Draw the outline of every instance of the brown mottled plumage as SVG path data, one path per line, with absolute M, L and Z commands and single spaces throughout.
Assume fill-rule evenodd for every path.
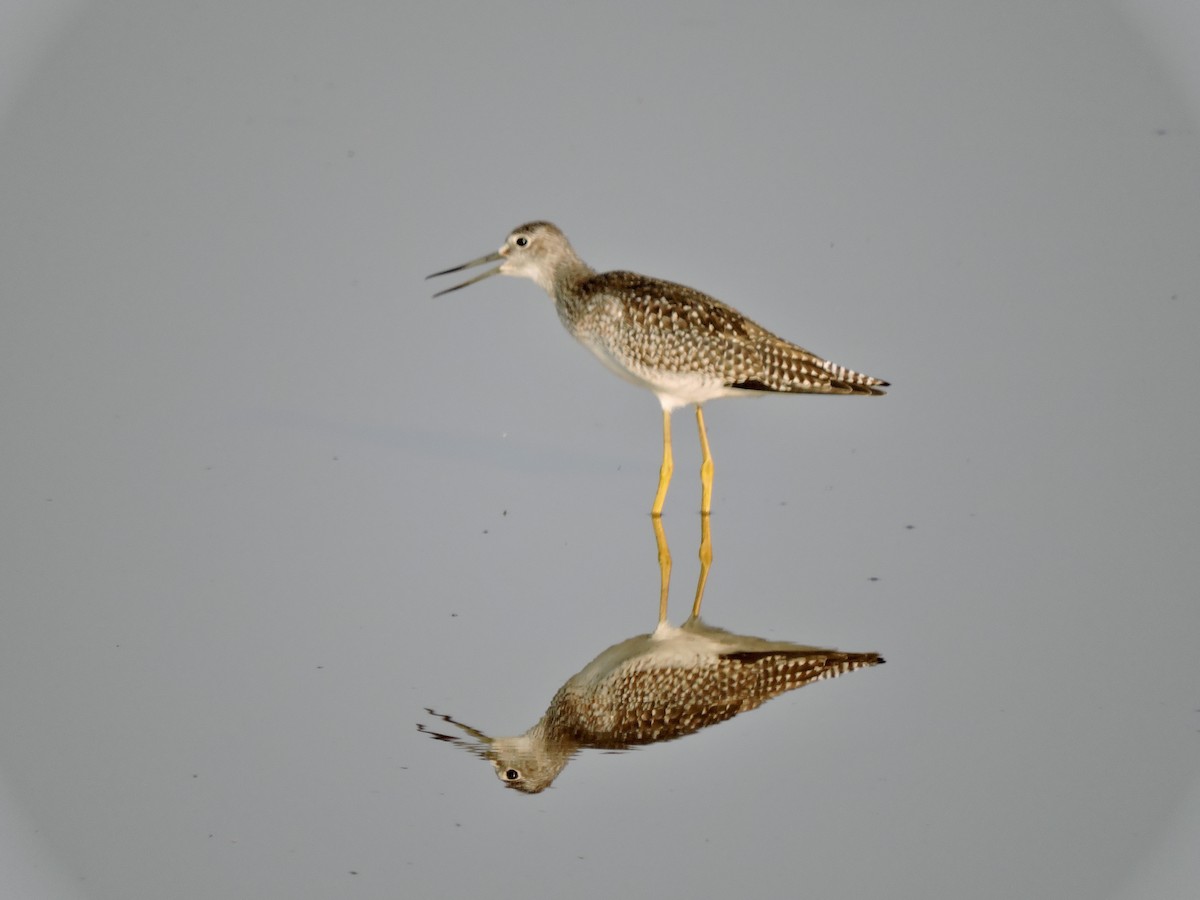
M 542 719 L 522 736 L 492 739 L 447 717 L 442 718 L 464 729 L 478 744 L 431 732 L 432 736 L 460 745 L 491 761 L 504 785 L 532 794 L 545 789 L 581 748 L 613 750 L 673 740 L 750 710 L 779 695 L 811 683 L 884 662 L 877 653 L 850 653 L 734 634 L 691 618 L 678 629 L 662 622 L 654 633 L 634 637 L 608 648 L 559 689 Z
M 604 361 L 617 363 L 620 375 L 652 389 L 670 408 L 750 390 L 789 393 L 841 393 L 882 394 L 883 381 L 842 368 L 774 335 L 725 304 L 692 288 L 623 271 L 591 275 L 560 290 L 555 299 L 560 319 L 569 332 Z
M 434 296 L 456 290 L 495 274 L 527 277 L 539 284 L 555 302 L 559 318 L 568 331 L 618 376 L 656 393 L 664 412 L 664 458 L 653 514 L 660 514 L 672 468 L 669 429 L 669 412 L 682 405 L 695 404 L 704 453 L 702 513 L 710 510 L 711 464 L 700 406 L 710 399 L 764 392 L 881 395 L 888 382 L 842 367 L 778 337 L 719 300 L 684 285 L 623 271 L 597 273 L 580 259 L 561 230 L 549 222 L 538 221 L 514 228 L 499 251 L 434 275 L 446 274 L 492 261 L 504 260 L 499 266 Z

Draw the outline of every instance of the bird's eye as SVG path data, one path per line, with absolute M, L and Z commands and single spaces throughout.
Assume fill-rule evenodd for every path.
M 520 236 L 514 239 L 515 245 L 519 247 L 526 247 L 529 243 L 529 238 L 524 236 Z
M 509 767 L 504 774 L 507 781 L 516 781 L 521 777 L 519 771 Z

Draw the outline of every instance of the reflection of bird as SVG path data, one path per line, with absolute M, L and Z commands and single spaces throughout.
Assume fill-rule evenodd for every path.
M 544 791 L 580 748 L 619 749 L 678 738 L 755 708 L 774 697 L 809 683 L 884 662 L 877 653 L 851 653 L 733 634 L 690 617 L 679 629 L 662 622 L 653 633 L 630 638 L 605 650 L 559 689 L 542 719 L 522 736 L 491 738 L 446 716 L 440 717 L 461 728 L 478 743 L 420 728 L 438 739 L 454 743 L 490 760 L 504 785 L 529 793 Z
M 532 222 L 516 228 L 498 251 L 428 277 L 446 274 L 501 259 L 501 265 L 438 293 L 436 297 L 499 273 L 530 278 L 550 294 L 564 327 L 616 374 L 655 393 L 663 408 L 664 454 L 652 514 L 660 515 L 673 468 L 670 434 L 670 411 L 687 404 L 695 404 L 702 452 L 702 514 L 711 509 L 712 464 L 701 407 L 709 399 L 766 392 L 879 395 L 887 382 L 834 364 L 772 334 L 732 308 L 703 293 L 678 284 L 623 271 L 597 274 L 579 258 L 562 232 L 549 222 Z

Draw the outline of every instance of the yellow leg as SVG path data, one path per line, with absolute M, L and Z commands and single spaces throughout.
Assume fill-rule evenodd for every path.
M 692 618 L 699 617 L 702 602 L 707 579 L 712 562 L 712 555 L 710 521 L 710 514 L 706 512 L 701 514 L 701 539 L 699 552 L 700 566 L 700 572 L 692 612 Z
M 711 510 L 712 480 L 713 474 L 713 464 L 706 432 L 701 405 L 696 405 L 696 415 L 702 452 L 701 478 L 702 484 L 702 494 L 701 515 L 708 515 Z
M 672 562 L 665 534 L 662 523 L 661 516 L 655 515 L 652 520 L 657 546 L 661 577 L 660 594 L 659 620 L 660 624 L 666 620 L 667 614 L 669 585 Z
M 660 517 L 673 470 L 673 461 L 671 447 L 670 424 L 670 410 L 663 409 L 663 436 L 664 442 L 663 457 L 660 472 L 660 478 L 651 514 L 655 517 Z

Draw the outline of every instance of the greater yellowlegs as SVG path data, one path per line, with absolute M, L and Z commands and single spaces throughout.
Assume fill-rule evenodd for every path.
M 608 648 L 558 690 L 540 721 L 521 736 L 494 738 L 442 714 L 439 718 L 460 728 L 471 740 L 436 732 L 419 724 L 418 729 L 490 761 L 504 786 L 535 794 L 547 788 L 576 753 L 585 748 L 616 750 L 680 738 L 753 709 L 776 696 L 811 683 L 885 662 L 877 653 L 853 653 L 734 634 L 691 617 L 678 629 L 662 621 L 653 633 L 636 636 Z
M 580 259 L 561 230 L 549 222 L 530 222 L 513 230 L 499 250 L 464 264 L 432 274 L 430 278 L 503 259 L 500 265 L 434 295 L 440 296 L 498 274 L 530 278 L 553 298 L 560 320 L 567 330 L 618 376 L 654 392 L 662 405 L 664 451 L 652 515 L 660 516 L 673 469 L 669 414 L 681 405 L 695 404 L 702 455 L 702 515 L 711 510 L 712 462 L 701 406 L 710 399 L 767 392 L 790 393 L 880 395 L 888 382 L 842 367 L 780 338 L 718 300 L 686 286 L 625 271 L 597 273 Z

